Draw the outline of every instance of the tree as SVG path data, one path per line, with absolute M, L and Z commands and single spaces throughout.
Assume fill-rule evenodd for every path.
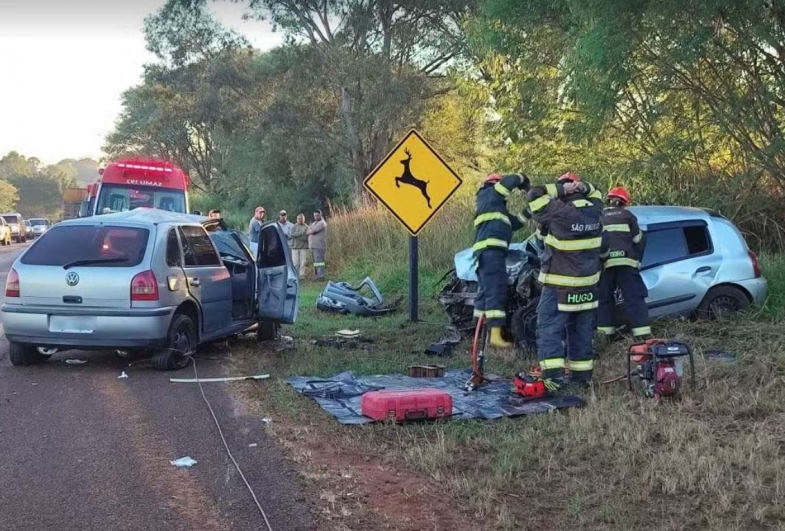
M 9 178 L 8 182 L 18 189 L 18 211 L 25 217 L 46 217 L 54 219 L 58 218 L 62 211 L 62 194 L 60 183 L 57 179 L 44 175 L 33 176 L 15 175 Z
M 270 19 L 276 28 L 285 32 L 291 45 L 301 42 L 302 64 L 310 66 L 309 76 L 303 78 L 310 97 L 318 99 L 322 112 L 329 111 L 329 119 L 309 123 L 300 121 L 311 136 L 318 130 L 321 139 L 331 143 L 345 154 L 353 171 L 355 194 L 361 194 L 363 178 L 380 162 L 395 137 L 409 127 L 416 124 L 426 102 L 432 97 L 452 88 L 444 73 L 445 66 L 459 57 L 464 49 L 460 23 L 473 7 L 473 0 L 324 0 L 249 0 L 249 16 L 261 19 Z M 205 4 L 203 0 L 179 0 L 195 9 Z
M 17 205 L 19 198 L 18 192 L 15 186 L 9 182 L 3 179 L 0 179 L 0 212 L 12 212 L 16 211 Z

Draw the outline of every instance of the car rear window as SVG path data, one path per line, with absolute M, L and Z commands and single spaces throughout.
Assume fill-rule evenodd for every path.
M 71 226 L 56 226 L 43 234 L 40 238 L 21 258 L 22 263 L 28 265 L 61 266 L 81 262 L 80 267 L 133 267 L 140 264 L 144 256 L 149 236 L 149 230 L 140 228 L 112 226 L 86 225 L 75 225 Z
M 28 221 L 34 226 L 39 226 L 46 225 L 46 221 L 42 219 L 33 219 Z
M 9 215 L 5 215 L 3 216 L 2 216 L 7 222 L 11 224 L 15 224 L 18 223 L 18 220 L 17 216 Z
M 654 265 L 670 263 L 705 254 L 712 250 L 707 228 L 703 225 L 678 225 L 671 227 L 650 228 L 646 233 L 644 255 L 642 261 L 643 269 Z

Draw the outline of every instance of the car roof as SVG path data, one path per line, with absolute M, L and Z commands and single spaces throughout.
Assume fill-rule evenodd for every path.
M 72 225 L 85 224 L 85 222 L 94 222 L 95 224 L 108 223 L 116 223 L 129 222 L 139 224 L 155 225 L 164 224 L 181 224 L 185 223 L 200 224 L 210 219 L 208 217 L 167 211 L 151 208 L 137 208 L 129 211 L 92 216 L 85 218 L 77 218 L 63 221 L 57 225 Z
M 675 206 L 661 206 L 632 206 L 628 208 L 636 217 L 639 224 L 646 225 L 669 222 L 691 220 L 701 220 L 709 223 L 713 214 L 709 211 L 705 209 L 693 207 Z

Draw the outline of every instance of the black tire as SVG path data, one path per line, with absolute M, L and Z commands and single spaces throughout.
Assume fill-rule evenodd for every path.
M 34 345 L 28 345 L 11 342 L 9 345 L 9 357 L 13 366 L 26 366 L 38 364 L 45 362 L 49 357 L 39 353 Z
M 173 318 L 169 328 L 167 339 L 167 346 L 157 351 L 152 358 L 152 365 L 158 370 L 171 370 L 180 369 L 188 365 L 190 356 L 194 353 L 198 343 L 198 338 L 196 325 L 191 317 L 182 313 L 177 313 Z
M 527 305 L 516 310 L 511 318 L 510 329 L 517 348 L 522 355 L 526 356 L 537 353 L 536 339 L 537 317 L 537 306 L 540 298 L 535 298 Z
M 696 311 L 696 316 L 701 319 L 708 319 L 713 320 L 723 315 L 744 310 L 750 307 L 750 301 L 745 292 L 738 288 L 733 286 L 719 286 L 710 289 L 699 306 Z
M 276 339 L 279 325 L 273 321 L 266 320 L 262 320 L 258 323 L 257 334 L 257 340 L 260 342 L 269 341 L 273 341 Z

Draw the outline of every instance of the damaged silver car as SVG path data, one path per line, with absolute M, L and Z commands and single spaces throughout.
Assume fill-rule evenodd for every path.
M 672 206 L 640 206 L 630 207 L 645 235 L 646 246 L 642 260 L 641 273 L 648 290 L 647 304 L 651 318 L 689 316 L 709 318 L 763 304 L 769 291 L 757 257 L 748 247 L 741 233 L 729 220 L 717 213 L 706 209 Z M 539 274 L 541 256 L 544 250 L 543 243 L 533 236 L 520 243 L 512 243 L 507 260 L 508 284 L 508 321 L 505 334 L 521 349 L 534 349 L 536 342 L 536 309 L 541 288 L 536 279 Z M 449 280 L 439 295 L 439 301 L 448 313 L 454 326 L 465 335 L 471 332 L 474 301 L 478 287 L 471 248 L 456 253 Z M 617 291 L 618 323 L 623 325 L 622 296 Z

